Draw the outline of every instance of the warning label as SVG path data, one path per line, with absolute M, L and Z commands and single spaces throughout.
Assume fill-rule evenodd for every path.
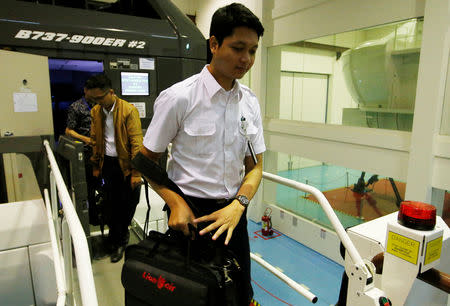
M 403 259 L 413 264 L 417 264 L 420 245 L 420 242 L 393 232 L 388 232 L 388 238 L 387 247 L 386 251 L 391 254 L 398 257 Z
M 442 239 L 442 236 L 438 238 L 428 242 L 426 247 L 425 260 L 425 265 L 427 265 L 432 262 L 440 258 L 441 254 L 442 244 L 443 237 Z
M 131 104 L 135 106 L 139 113 L 139 117 L 141 118 L 145 118 L 146 117 L 146 113 L 145 102 L 128 102 Z

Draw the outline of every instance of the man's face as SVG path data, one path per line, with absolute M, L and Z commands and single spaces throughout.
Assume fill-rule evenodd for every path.
M 211 63 L 212 68 L 219 78 L 224 78 L 228 80 L 241 79 L 245 74 L 253 65 L 255 58 L 255 54 L 258 47 L 258 37 L 256 31 L 246 27 L 237 27 L 230 36 L 225 37 L 220 47 L 217 40 L 213 35 L 210 39 L 210 46 L 213 57 Z
M 105 91 L 99 88 L 95 88 L 91 89 L 86 89 L 84 90 L 85 94 L 85 98 L 92 103 L 96 104 L 100 104 L 101 106 L 105 108 L 109 108 L 114 104 L 115 100 L 114 95 L 114 91 L 111 89 Z

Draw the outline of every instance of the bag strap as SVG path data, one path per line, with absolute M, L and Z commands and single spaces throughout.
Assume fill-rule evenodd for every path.
M 199 211 L 194 203 L 192 203 L 175 182 L 168 178 L 167 172 L 159 165 L 145 156 L 140 152 L 138 152 L 131 162 L 134 168 L 143 174 L 143 176 L 151 180 L 160 185 L 162 185 L 173 191 L 179 195 L 184 199 L 191 209 L 196 216 L 199 216 Z
M 147 180 L 143 177 L 145 188 L 145 193 L 147 208 L 146 216 L 144 224 L 144 231 L 143 238 L 146 239 L 148 235 L 148 230 L 150 214 L 151 207 L 149 201 L 149 189 Z

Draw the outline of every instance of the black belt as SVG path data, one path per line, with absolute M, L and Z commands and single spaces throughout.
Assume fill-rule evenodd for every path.
M 219 205 L 223 205 L 231 202 L 232 199 L 214 199 L 215 202 Z
M 107 156 L 109 155 L 104 155 L 104 160 L 117 160 L 118 158 L 119 157 Z
M 210 203 L 214 203 L 220 206 L 222 206 L 228 204 L 232 202 L 233 198 L 229 199 L 219 199 L 203 198 L 199 198 L 191 196 L 188 196 L 190 199 L 197 203 L 202 203 L 206 202 Z

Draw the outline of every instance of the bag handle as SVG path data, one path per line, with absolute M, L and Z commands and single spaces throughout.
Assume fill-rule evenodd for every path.
M 192 243 L 190 242 L 193 240 L 189 237 L 195 237 L 197 236 L 192 236 L 198 234 L 198 233 L 195 227 L 190 223 L 188 223 L 188 226 L 190 235 L 187 239 L 187 252 L 185 260 L 185 264 L 186 268 L 189 268 L 191 259 L 191 247 Z

